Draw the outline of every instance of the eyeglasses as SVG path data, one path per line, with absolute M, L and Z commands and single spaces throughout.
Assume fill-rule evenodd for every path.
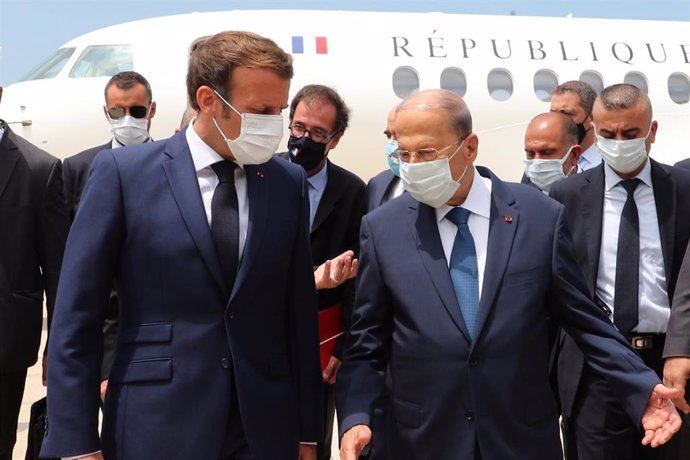
M 319 143 L 324 143 L 327 141 L 339 131 L 337 130 L 331 133 L 330 133 L 320 128 L 315 128 L 309 129 L 300 123 L 296 123 L 289 126 L 290 133 L 295 137 L 299 138 L 303 137 L 308 132 L 312 141 Z
M 391 158 L 395 161 L 408 163 L 413 157 L 417 160 L 425 161 L 432 161 L 437 159 L 441 153 L 453 146 L 461 143 L 461 139 L 454 142 L 440 149 L 430 148 L 426 148 L 415 151 L 410 151 L 398 149 L 391 153 Z
M 107 111 L 111 119 L 119 119 L 123 117 L 128 114 L 134 118 L 139 119 L 145 118 L 148 114 L 149 108 L 145 106 L 133 106 L 129 107 L 111 107 L 107 109 Z

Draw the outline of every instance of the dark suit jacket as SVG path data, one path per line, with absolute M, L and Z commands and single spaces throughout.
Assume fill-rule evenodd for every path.
M 70 215 L 70 221 L 74 220 L 83 191 L 88 178 L 90 167 L 97 154 L 104 150 L 111 150 L 112 141 L 105 144 L 85 150 L 64 160 L 63 165 L 63 189 L 65 198 L 67 202 Z M 103 328 L 103 357 L 101 377 L 107 379 L 113 362 L 117 340 L 119 307 L 117 293 L 114 289 L 111 293 L 107 310 L 105 316 Z
M 6 130 L 0 142 L 0 372 L 20 371 L 36 363 L 41 336 L 44 291 L 47 298 L 48 324 L 51 320 L 68 226 L 67 210 L 62 196 L 61 165 L 59 160 L 14 134 L 1 120 Z
M 106 459 L 180 458 L 219 458 L 231 410 L 240 412 L 249 448 L 256 460 L 296 459 L 299 441 L 316 441 L 320 431 L 320 398 L 313 398 L 321 389 L 314 282 L 308 240 L 308 201 L 304 170 L 276 159 L 263 165 L 246 167 L 249 216 L 247 238 L 234 287 L 228 300 L 221 267 L 212 238 L 184 131 L 166 140 L 104 152 L 96 158 L 68 240 L 49 351 L 48 413 L 50 426 L 41 454 L 52 457 L 91 452 L 102 448 Z M 120 336 L 105 403 L 102 439 L 98 437 L 99 379 L 98 337 L 113 278 L 117 281 L 120 304 Z M 230 400 L 235 388 L 238 402 Z
M 690 244 L 687 249 L 680 269 L 678 274 L 677 283 L 672 302 L 671 316 L 669 322 L 666 341 L 663 353 L 663 358 L 681 356 L 690 357 L 690 251 Z
M 85 150 L 64 160 L 63 165 L 63 188 L 65 199 L 69 207 L 71 220 L 74 220 L 79 203 L 87 180 L 90 167 L 97 154 L 103 150 L 110 150 L 112 143 L 108 143 Z
M 312 264 L 316 267 L 347 250 L 353 250 L 357 256 L 359 252 L 359 231 L 361 219 L 365 212 L 365 203 L 366 185 L 359 177 L 329 161 L 327 173 L 327 184 L 316 212 L 310 235 L 310 242 L 312 254 Z M 348 331 L 352 308 L 354 301 L 355 280 L 353 279 L 333 289 L 321 290 L 317 292 L 319 311 L 340 303 L 343 326 L 343 330 Z M 333 355 L 341 360 L 344 340 L 339 340 Z
M 676 162 L 674 165 L 674 167 L 678 167 L 686 169 L 690 169 L 690 158 Z
M 604 202 L 605 173 L 603 164 L 554 184 L 550 195 L 565 206 L 568 224 L 572 232 L 576 258 L 584 274 L 590 296 L 594 296 L 595 292 L 602 237 L 602 218 Z M 651 175 L 657 212 L 669 301 L 673 298 L 676 282 L 690 234 L 690 172 L 662 164 L 651 159 Z M 559 391 L 564 414 L 569 417 L 579 384 L 585 358 L 575 344 L 565 337 L 559 357 L 558 368 Z
M 370 424 L 371 405 L 380 396 L 384 382 L 383 371 L 388 364 L 392 379 L 388 455 L 391 459 L 474 459 L 475 439 L 485 459 L 522 458 L 551 460 L 561 457 L 557 407 L 549 386 L 547 314 L 556 319 L 591 356 L 595 367 L 610 380 L 629 404 L 627 413 L 639 421 L 651 390 L 659 380 L 641 361 L 601 311 L 589 300 L 582 275 L 574 256 L 562 206 L 529 186 L 503 183 L 484 168 L 479 168 L 481 174 L 492 178 L 492 190 L 488 252 L 474 340 L 470 340 L 453 287 L 439 235 L 434 208 L 419 203 L 406 194 L 366 215 L 361 222 L 361 261 L 351 334 L 336 384 L 341 431 L 358 423 Z
M 375 176 L 367 183 L 367 213 L 384 203 L 387 195 L 397 184 L 400 179 L 391 172 L 390 169 L 386 169 Z

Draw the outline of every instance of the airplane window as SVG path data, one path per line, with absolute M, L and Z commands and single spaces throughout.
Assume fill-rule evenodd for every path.
M 440 87 L 453 92 L 462 97 L 464 97 L 466 92 L 467 86 L 466 78 L 464 72 L 457 68 L 447 68 L 442 71 L 440 78 Z
M 96 46 L 90 46 L 85 49 L 70 71 L 70 78 L 76 78 L 93 77 L 112 76 L 122 71 L 128 71 L 133 70 L 133 64 L 132 49 L 131 45 L 100 45 Z
M 642 73 L 638 72 L 628 72 L 624 78 L 624 83 L 633 85 L 640 89 L 640 90 L 646 94 L 648 93 L 648 86 L 646 78 Z
M 558 85 L 558 78 L 554 71 L 543 69 L 536 72 L 534 76 L 534 88 L 535 94 L 541 101 L 548 102 L 551 100 L 551 93 Z
M 52 78 L 58 74 L 75 51 L 75 48 L 61 48 L 56 51 L 37 67 L 24 77 L 21 81 L 25 81 Z
M 419 88 L 419 77 L 415 69 L 408 67 L 399 67 L 394 71 L 392 80 L 394 93 L 400 98 L 405 98 L 416 92 Z
M 670 98 L 677 104 L 687 104 L 690 100 L 690 80 L 687 74 L 677 72 L 670 75 L 668 79 L 668 89 Z
M 580 80 L 591 85 L 597 94 L 601 93 L 604 87 L 603 77 L 598 72 L 592 71 L 584 71 L 580 76 Z
M 489 92 L 492 98 L 498 101 L 503 101 L 507 100 L 511 97 L 513 90 L 512 76 L 506 69 L 493 69 L 488 73 L 487 84 Z

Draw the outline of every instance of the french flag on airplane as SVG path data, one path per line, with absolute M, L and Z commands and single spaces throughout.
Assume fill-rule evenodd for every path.
M 292 54 L 301 54 L 305 53 L 304 46 L 304 36 L 292 36 Z M 315 37 L 315 47 L 314 49 L 316 54 L 328 54 L 327 37 Z

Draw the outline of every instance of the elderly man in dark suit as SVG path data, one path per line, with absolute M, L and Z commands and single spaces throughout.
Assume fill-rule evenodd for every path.
M 51 323 L 64 247 L 69 225 L 66 208 L 62 194 L 61 162 L 13 133 L 4 121 L 0 120 L 0 421 L 0 460 L 11 460 L 16 437 L 17 421 L 25 384 L 27 369 L 36 362 L 40 342 L 44 293 L 46 298 L 48 325 Z M 44 357 L 44 383 L 46 361 Z
M 338 381 L 339 418 L 342 437 L 341 458 L 351 460 L 370 439 L 371 408 L 383 390 L 386 365 L 391 375 L 387 438 L 387 459 L 491 459 L 522 458 L 552 460 L 561 457 L 557 407 L 549 382 L 548 316 L 554 319 L 574 337 L 595 368 L 615 386 L 630 418 L 647 431 L 644 442 L 656 445 L 669 439 L 681 422 L 670 399 L 679 392 L 664 387 L 588 297 L 580 269 L 575 259 L 562 205 L 529 186 L 503 183 L 485 168 L 474 168 L 479 139 L 472 131 L 471 114 L 460 97 L 448 90 L 429 90 L 414 95 L 400 106 L 396 119 L 402 180 L 408 193 L 366 215 L 362 220 L 360 269 L 351 331 Z
M 568 223 L 573 235 L 576 258 L 584 274 L 588 292 L 647 364 L 661 378 L 663 365 L 662 354 L 665 342 L 677 338 L 667 335 L 673 306 L 671 302 L 690 233 L 690 172 L 661 164 L 648 157 L 658 129 L 649 98 L 633 85 L 619 84 L 605 88 L 595 101 L 592 122 L 603 164 L 554 185 L 550 195 L 564 205 Z M 567 458 L 575 460 L 688 458 L 688 453 L 673 456 L 675 440 L 663 449 L 653 450 L 640 446 L 638 425 L 627 418 L 617 394 L 619 389 L 603 380 L 572 337 L 565 336 L 558 361 L 558 381 L 563 413 L 563 424 Z
M 304 169 L 272 157 L 282 137 L 283 119 L 293 70 L 291 57 L 270 40 L 247 32 L 223 32 L 204 40 L 191 56 L 187 78 L 188 97 L 199 116 L 187 129 L 166 140 L 103 152 L 96 158 L 68 240 L 51 339 L 48 396 L 49 429 L 41 455 L 61 457 L 83 455 L 90 459 L 196 458 L 258 460 L 314 460 L 319 433 L 320 391 L 316 298 L 309 246 L 309 206 Z M 94 346 L 100 334 L 103 314 L 114 278 L 120 295 L 120 333 L 106 397 L 102 434 L 98 435 L 99 350 Z

